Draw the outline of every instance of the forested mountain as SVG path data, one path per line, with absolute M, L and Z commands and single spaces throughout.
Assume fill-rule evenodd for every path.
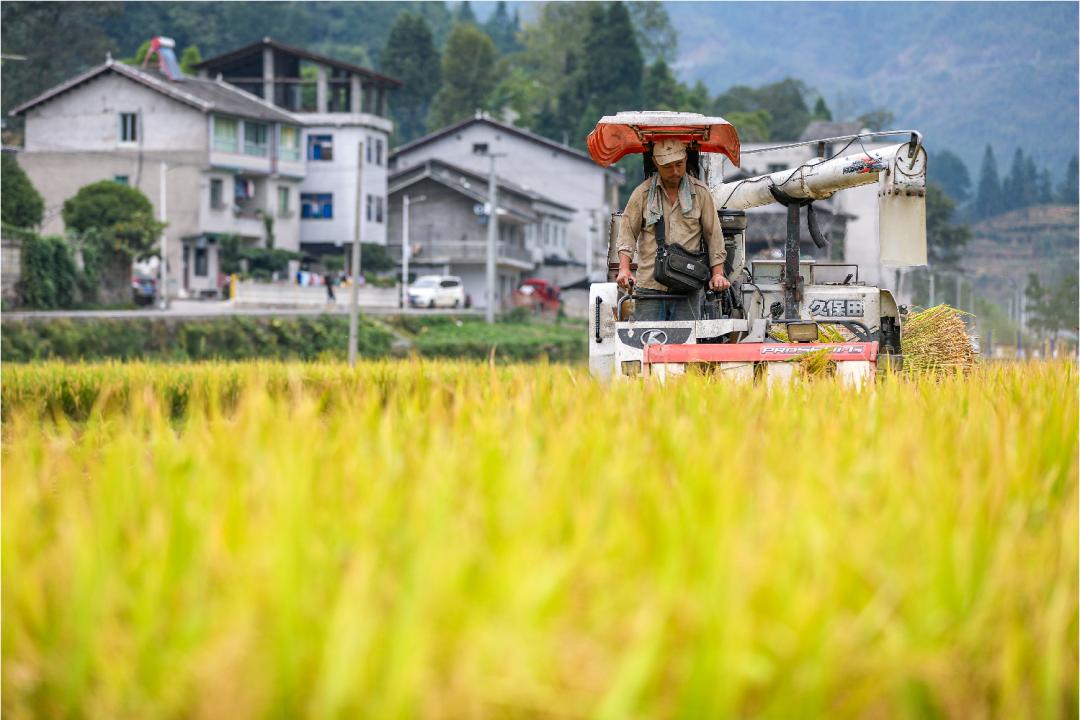
M 625 96 L 639 105 L 691 105 L 686 109 L 734 112 L 748 137 L 761 132 L 761 119 L 732 87 L 756 88 L 790 79 L 803 82 L 808 109 L 820 97 L 835 119 L 853 119 L 878 108 L 894 113 L 893 126 L 917 127 L 926 133 L 931 150 L 955 152 L 974 176 L 988 143 L 1004 162 L 1019 146 L 1040 167 L 1050 168 L 1055 181 L 1078 150 L 1078 5 L 1074 3 L 688 3 L 672 2 L 661 5 L 634 3 L 627 5 L 638 29 L 637 45 L 644 64 L 641 97 Z M 4 55 L 27 55 L 27 62 L 3 62 L 3 110 L 99 61 L 110 51 L 117 57 L 132 57 L 143 40 L 158 34 L 172 35 L 180 48 L 197 45 L 204 58 L 267 37 L 382 70 L 389 30 L 402 11 L 408 9 L 427 23 L 437 52 L 442 52 L 455 20 L 473 21 L 486 31 L 503 60 L 498 67 L 495 103 L 509 108 L 536 130 L 578 144 L 587 119 L 544 116 L 544 87 L 562 95 L 566 103 L 549 103 L 548 113 L 596 112 L 627 83 L 618 68 L 637 73 L 637 62 L 605 62 L 615 52 L 632 52 L 628 42 L 609 50 L 619 39 L 590 33 L 589 18 L 607 4 L 581 8 L 564 2 L 545 33 L 537 29 L 547 10 L 544 3 L 444 2 L 133 2 L 5 2 L 1 8 Z M 792 117 L 773 118 L 775 140 Z M 694 93 L 671 93 L 674 79 Z M 776 85 L 777 94 L 793 87 Z M 726 93 L 728 102 L 713 101 Z
M 1047 2 L 731 3 L 706 4 L 665 3 L 680 40 L 676 73 L 687 83 L 701 78 L 713 93 L 737 84 L 755 86 L 791 76 L 802 80 L 825 97 L 834 114 L 853 118 L 879 106 L 894 112 L 897 126 L 921 128 L 933 150 L 951 149 L 975 172 L 987 142 L 1006 160 L 1018 146 L 1023 146 L 1040 166 L 1051 166 L 1055 178 L 1077 152 L 1078 126 L 1078 3 Z

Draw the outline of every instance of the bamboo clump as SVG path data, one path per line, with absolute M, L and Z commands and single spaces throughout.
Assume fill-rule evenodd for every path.
M 960 311 L 945 304 L 941 304 L 909 315 L 904 323 L 901 343 L 904 360 L 904 369 L 908 371 L 937 373 L 956 372 L 967 373 L 976 365 L 977 355 L 969 337 Z

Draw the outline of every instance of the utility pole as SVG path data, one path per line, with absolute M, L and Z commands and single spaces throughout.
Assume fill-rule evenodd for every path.
M 497 208 L 497 182 L 495 170 L 495 164 L 496 158 L 505 156 L 505 154 L 491 152 L 487 143 L 474 143 L 473 148 L 474 154 L 488 157 L 490 161 L 489 178 L 488 220 L 486 258 L 486 299 L 485 320 L 487 324 L 494 324 L 496 289 L 496 269 L 495 256 L 498 231 Z
M 159 305 L 161 309 L 168 309 L 167 283 L 168 279 L 167 270 L 167 237 L 166 230 L 163 226 L 161 233 L 160 243 L 159 292 Z M 164 225 L 167 217 L 167 184 L 166 175 L 168 170 L 166 162 L 162 161 L 160 165 L 159 188 L 160 197 L 159 208 L 159 219 Z
M 590 283 L 592 282 L 591 278 L 593 269 L 594 236 L 598 229 L 596 218 L 596 211 L 590 208 L 590 226 L 587 235 L 586 264 L 586 281 Z
M 935 276 L 933 270 L 929 270 L 929 300 L 928 307 L 935 307 Z
M 358 145 L 356 205 L 355 222 L 355 233 L 353 241 L 351 257 L 352 268 L 352 280 L 350 288 L 348 361 L 350 368 L 355 367 L 357 354 L 358 334 L 358 297 L 360 273 L 361 253 L 362 185 L 363 155 L 364 146 L 362 140 Z
M 402 248 L 401 258 L 402 266 L 402 288 L 400 304 L 402 308 L 408 308 L 408 289 L 409 263 L 411 252 L 410 243 L 409 218 L 410 204 L 414 201 L 407 193 L 403 198 Z M 427 196 L 421 195 L 416 198 L 414 202 L 421 202 L 425 200 Z
M 498 228 L 497 213 L 497 184 L 495 170 L 495 154 L 489 154 L 490 163 L 489 182 L 489 209 L 487 235 L 486 271 L 487 305 L 485 312 L 485 322 L 490 325 L 494 323 L 494 318 L 496 271 L 495 254 Z

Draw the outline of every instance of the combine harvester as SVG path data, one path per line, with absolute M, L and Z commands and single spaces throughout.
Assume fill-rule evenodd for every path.
M 712 363 L 733 380 L 789 381 L 797 368 L 790 361 L 808 352 L 827 350 L 839 376 L 856 387 L 874 378 L 879 361 L 898 368 L 901 358 L 902 315 L 891 291 L 859 282 L 858 266 L 800 261 L 801 208 L 806 207 L 807 228 L 817 248 L 828 244 L 818 228 L 812 201 L 826 199 L 839 191 L 873 183 L 878 185 L 879 241 L 882 263 L 893 266 L 926 265 L 925 181 L 927 159 L 920 134 L 909 130 L 816 140 L 821 153 L 829 142 L 858 146 L 858 138 L 904 134 L 908 141 L 878 149 L 833 157 L 817 157 L 798 166 L 766 175 L 724 182 L 721 155 L 740 166 L 740 142 L 735 128 L 723 118 L 676 112 L 625 112 L 602 118 L 587 140 L 592 159 L 605 168 L 630 153 L 642 153 L 646 178 L 654 169 L 651 157 L 653 142 L 670 137 L 687 143 L 687 171 L 709 185 L 720 218 L 727 255 L 724 271 L 733 288 L 722 294 L 706 293 L 700 321 L 636 322 L 632 319 L 633 289 L 624 294 L 614 281 L 619 265 L 614 245 L 624 217 L 613 213 L 609 236 L 608 281 L 590 286 L 590 372 L 606 380 L 643 375 L 661 379 L 685 372 L 688 364 Z M 784 260 L 746 260 L 747 209 L 778 202 L 788 207 Z M 819 343 L 819 326 L 830 326 L 849 342 Z

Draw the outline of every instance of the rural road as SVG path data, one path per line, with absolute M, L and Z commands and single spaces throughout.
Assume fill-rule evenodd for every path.
M 120 319 L 135 319 L 139 318 L 166 319 L 205 318 L 232 316 L 312 316 L 326 314 L 348 316 L 348 306 L 340 306 L 330 309 L 324 307 L 298 308 L 236 307 L 225 301 L 208 301 L 176 300 L 171 303 L 170 309 L 112 310 L 11 311 L 2 313 L 3 319 L 14 320 L 85 319 L 95 318 Z M 366 315 L 482 315 L 482 310 L 403 309 L 394 307 L 360 307 L 360 313 Z

